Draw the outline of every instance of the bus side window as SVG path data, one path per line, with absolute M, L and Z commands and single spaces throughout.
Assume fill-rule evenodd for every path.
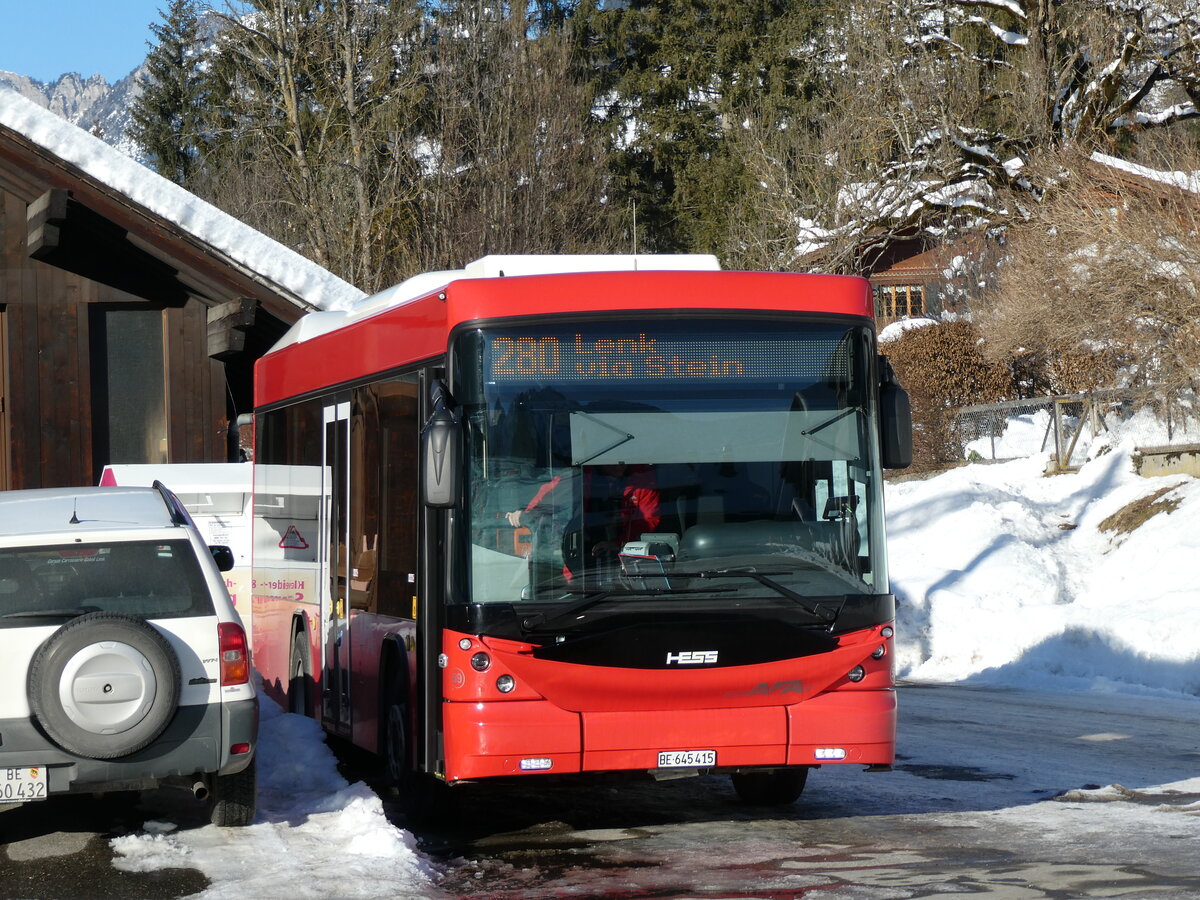
M 418 531 L 420 500 L 418 477 L 419 426 L 418 411 L 418 382 L 414 374 L 372 386 L 379 394 L 379 416 L 380 472 L 378 497 L 388 499 L 379 513 L 379 542 L 374 562 L 377 575 L 377 611 L 382 615 L 415 619 L 417 589 Z

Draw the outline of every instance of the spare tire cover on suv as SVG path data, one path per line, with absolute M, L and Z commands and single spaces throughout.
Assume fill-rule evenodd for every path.
M 179 660 L 165 637 L 142 619 L 117 613 L 95 612 L 74 618 L 49 637 L 33 656 L 28 675 L 28 695 L 32 712 L 48 737 L 64 750 L 82 757 L 109 759 L 130 755 L 154 742 L 172 719 L 179 700 L 181 678 Z

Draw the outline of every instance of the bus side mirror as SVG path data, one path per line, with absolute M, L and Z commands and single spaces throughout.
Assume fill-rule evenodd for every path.
M 450 508 L 458 503 L 461 486 L 460 470 L 462 451 L 462 437 L 457 416 L 439 401 L 421 433 L 422 473 L 422 500 L 428 506 L 438 508 Z
M 912 419 L 909 395 L 899 383 L 890 362 L 880 355 L 881 385 L 879 400 L 881 452 L 881 466 L 887 469 L 904 469 L 912 464 Z

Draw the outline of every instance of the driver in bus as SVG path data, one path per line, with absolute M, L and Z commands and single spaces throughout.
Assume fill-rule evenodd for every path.
M 584 501 L 583 532 L 584 550 L 594 558 L 614 561 L 621 548 L 628 542 L 638 540 L 642 534 L 655 531 L 660 521 L 660 496 L 651 465 L 614 464 L 586 468 L 584 475 Z M 544 484 L 524 508 L 509 512 L 504 516 L 511 526 L 520 527 L 558 501 L 558 494 L 570 490 L 570 481 L 557 476 Z M 569 564 L 563 567 L 568 580 L 572 573 Z

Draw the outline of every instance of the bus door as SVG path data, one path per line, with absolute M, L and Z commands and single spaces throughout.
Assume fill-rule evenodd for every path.
M 347 398 L 326 406 L 323 412 L 322 469 L 322 516 L 320 546 L 322 647 L 322 721 L 327 730 L 345 736 L 349 736 L 351 723 L 350 670 L 351 643 L 349 634 L 348 525 L 350 520 L 349 469 L 350 404 Z

